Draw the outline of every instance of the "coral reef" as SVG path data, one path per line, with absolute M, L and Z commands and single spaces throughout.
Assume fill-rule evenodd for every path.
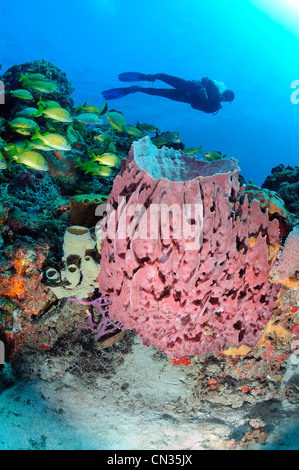
M 270 191 L 269 189 L 261 188 L 253 183 L 249 183 L 246 187 L 245 193 L 243 193 L 247 195 L 250 205 L 252 200 L 258 200 L 263 211 L 268 210 L 270 220 L 276 218 L 279 222 L 279 230 L 281 238 L 285 238 L 289 232 L 291 228 L 293 220 L 293 215 L 287 211 L 284 201 L 280 195 L 274 191 Z
M 100 291 L 109 294 L 112 302 L 110 316 L 123 323 L 125 328 L 135 329 L 146 347 L 153 343 L 160 350 L 177 359 L 181 356 L 223 351 L 231 345 L 252 347 L 256 345 L 271 314 L 279 287 L 268 282 L 270 267 L 268 260 L 268 247 L 277 243 L 279 239 L 279 224 L 277 220 L 269 221 L 268 212 L 263 213 L 257 200 L 252 201 L 250 208 L 246 197 L 241 204 L 244 187 L 240 189 L 238 180 L 239 168 L 235 159 L 225 159 L 210 163 L 197 160 L 172 149 L 163 148 L 158 151 L 146 136 L 134 144 L 115 181 L 108 202 L 113 211 L 105 220 L 101 267 L 99 278 Z M 170 209 L 170 218 L 166 221 L 157 215 L 151 220 L 148 208 L 164 204 Z M 127 230 L 124 235 L 110 232 L 110 222 Z M 189 226 L 189 233 L 177 236 L 177 229 L 186 221 Z M 142 224 L 149 220 L 151 224 L 142 233 Z M 201 209 L 202 213 L 193 214 L 195 204 Z M 191 232 L 197 225 L 201 233 Z M 202 237 L 201 243 L 194 245 Z M 123 216 L 125 209 L 128 217 Z
M 67 197 L 75 195 L 80 184 L 80 192 L 91 193 L 108 194 L 116 171 L 113 167 L 109 179 L 104 175 L 87 175 L 78 168 L 78 162 L 90 161 L 90 151 L 95 145 L 94 136 L 110 127 L 107 124 L 89 131 L 85 129 L 86 125 L 79 125 L 73 117 L 77 112 L 74 106 L 74 102 L 71 96 L 73 89 L 65 74 L 53 64 L 44 60 L 38 60 L 10 67 L 0 78 L 5 83 L 5 105 L 1 105 L 1 134 L 1 149 L 8 164 L 10 175 L 17 178 L 22 170 L 22 165 L 16 164 L 13 157 L 25 150 L 38 150 L 47 163 L 49 175 L 60 194 Z M 58 148 L 43 149 L 39 141 L 33 140 L 35 131 L 39 129 L 40 135 L 46 136 L 49 131 L 61 135 L 70 145 L 70 151 L 64 151 Z M 68 122 L 57 122 L 45 115 L 45 107 L 47 112 L 55 106 L 70 117 Z M 54 86 L 49 98 L 49 92 L 43 92 L 35 89 L 41 82 L 29 79 L 37 74 L 45 77 L 43 83 Z M 30 93 L 31 97 L 29 101 L 14 95 L 15 90 Z M 22 117 L 22 113 L 32 112 L 30 119 Z M 3 177 L 0 173 L 0 183 Z M 30 122 L 31 128 L 27 129 Z M 119 147 L 116 151 L 122 151 Z
M 41 208 L 47 208 L 49 205 L 49 200 L 56 200 L 60 196 L 60 192 L 49 175 L 45 172 L 31 170 L 29 171 L 23 171 L 10 181 L 7 187 L 7 193 L 21 200 L 28 201 L 37 204 Z
M 108 339 L 107 338 L 112 335 L 115 336 L 115 333 L 120 333 L 122 325 L 117 322 L 115 322 L 109 318 L 109 306 L 111 303 L 107 296 L 99 296 L 96 300 L 92 301 L 85 301 L 74 299 L 69 299 L 69 300 L 81 303 L 85 305 L 92 306 L 96 308 L 100 314 L 100 318 L 97 325 L 92 316 L 93 315 L 89 315 L 88 321 L 88 325 L 79 325 L 78 327 L 83 329 L 92 331 L 96 336 L 97 341 L 104 338 Z
M 88 148 L 79 132 L 56 124 L 58 132 L 67 136 L 74 145 L 74 149 L 70 152 L 51 151 L 41 152 L 49 164 L 49 172 L 38 171 L 29 166 L 12 161 L 12 156 L 21 153 L 29 144 L 32 129 L 23 133 L 21 126 L 18 134 L 8 123 L 25 111 L 37 112 L 38 102 L 50 98 L 42 92 L 32 91 L 32 98 L 31 102 L 15 97 L 11 90 L 23 88 L 20 78 L 21 74 L 43 74 L 58 90 L 51 94 L 51 100 L 57 100 L 57 106 L 64 106 L 70 113 L 74 113 L 74 102 L 70 95 L 73 90 L 64 73 L 53 64 L 43 60 L 11 67 L 1 78 L 5 84 L 5 105 L 1 105 L 1 148 L 8 167 L 1 170 L 0 175 L 1 190 L 0 195 L 0 241 L 1 245 L 0 268 L 0 307 L 1 313 L 0 332 L 6 343 L 6 360 L 19 349 L 27 337 L 32 339 L 31 344 L 36 340 L 31 332 L 33 322 L 42 315 L 56 298 L 49 288 L 42 284 L 42 262 L 49 263 L 54 256 L 61 256 L 63 236 L 69 223 L 69 199 L 61 196 L 65 193 L 75 197 L 74 188 L 78 189 L 78 182 L 81 178 L 80 172 L 75 167 L 78 151 L 87 152 Z M 31 119 L 30 123 L 46 133 L 54 124 L 42 117 L 37 117 L 36 122 Z M 96 182 L 94 177 L 92 184 L 101 188 L 104 184 Z M 33 265 L 34 269 L 23 269 L 28 263 Z M 29 122 L 19 119 L 20 126 Z M 42 348 L 46 345 L 41 341 L 36 341 Z M 85 179 L 89 185 L 90 176 Z
M 79 226 L 72 226 L 67 228 L 64 238 L 63 249 L 63 256 L 59 267 L 50 263 L 46 263 L 44 269 L 44 283 L 49 286 L 57 298 L 74 297 L 82 299 L 92 294 L 97 287 L 97 278 L 100 270 L 99 259 L 99 254 L 97 250 L 97 242 L 92 236 L 91 232 L 85 227 Z
M 79 225 L 84 226 L 88 228 L 95 227 L 98 221 L 98 218 L 95 214 L 96 209 L 99 205 L 104 203 L 108 201 L 108 196 L 99 195 L 95 194 L 78 195 L 70 199 L 70 225 Z
M 30 329 L 31 319 L 37 315 L 51 303 L 51 291 L 41 284 L 42 271 L 41 268 L 44 261 L 47 256 L 48 248 L 37 244 L 31 245 L 23 240 L 22 244 L 8 247 L 4 250 L 6 261 L 0 268 L 0 293 L 1 329 L 4 333 L 7 346 L 7 356 L 9 359 L 9 352 L 14 353 L 21 347 L 26 335 Z
M 299 271 L 299 225 L 297 225 L 288 236 L 285 242 L 282 253 L 277 263 L 273 267 L 271 273 L 274 282 L 278 282 L 286 285 L 290 287 L 299 287 L 299 281 L 296 277 L 296 272 Z
M 299 167 L 297 166 L 293 167 L 289 166 L 285 167 L 282 163 L 276 167 L 272 169 L 271 174 L 265 180 L 261 188 L 266 188 L 272 191 L 276 191 L 281 197 L 284 200 L 286 209 L 291 213 L 298 216 L 299 212 Z
M 19 78 L 20 80 L 21 73 L 26 74 L 39 73 L 45 75 L 46 78 L 57 83 L 58 87 L 57 92 L 51 93 L 51 99 L 60 101 L 62 107 L 65 107 L 71 111 L 74 111 L 74 102 L 71 95 L 74 90 L 70 82 L 66 79 L 66 74 L 55 65 L 43 59 L 24 63 L 19 65 L 15 65 L 9 68 L 0 78 L 5 83 L 5 104 L 1 106 L 1 116 L 7 119 L 12 117 L 21 107 L 22 103 L 9 95 L 9 91 L 21 88 Z M 37 94 L 37 98 L 39 98 L 41 94 Z
M 268 209 L 270 216 L 277 215 L 282 217 L 286 219 L 288 218 L 288 213 L 285 207 L 285 204 L 282 198 L 275 191 L 271 191 L 267 189 L 263 189 L 253 184 L 247 184 L 245 194 L 252 200 L 257 199 L 260 203 L 261 209 Z
M 63 244 L 65 232 L 69 226 L 77 225 L 92 229 L 99 218 L 94 218 L 97 204 L 105 202 L 111 189 L 114 177 L 119 169 L 110 164 L 120 161 L 127 153 L 137 134 L 147 134 L 130 125 L 129 133 L 123 132 L 115 120 L 105 123 L 98 117 L 108 112 L 107 103 L 101 109 L 87 104 L 75 108 L 71 95 L 73 88 L 65 73 L 53 64 L 43 59 L 10 67 L 0 78 L 5 86 L 5 105 L 1 105 L 0 130 L 1 165 L 0 174 L 0 270 L 2 291 L 0 295 L 1 320 L 0 333 L 6 339 L 7 360 L 15 350 L 15 336 L 19 347 L 25 339 L 27 344 L 53 347 L 54 339 L 49 338 L 43 342 L 39 323 L 45 318 L 48 307 L 59 300 L 46 285 L 51 285 L 62 299 L 59 308 L 63 311 L 63 299 L 71 295 L 88 296 L 97 286 L 90 277 L 97 277 L 99 270 L 99 254 L 96 249 L 80 258 L 76 254 L 68 260 L 63 257 Z M 28 292 L 28 307 L 26 307 L 27 286 L 31 281 L 15 275 L 14 269 L 15 261 L 19 248 L 33 251 L 40 260 L 40 247 L 42 247 L 44 266 L 36 266 L 35 288 L 36 292 L 34 315 L 31 307 L 32 293 Z M 46 140 L 54 134 L 62 143 L 61 148 L 50 147 L 35 138 L 39 135 Z M 78 274 L 83 269 L 90 271 L 79 284 L 81 291 L 71 291 L 78 282 Z M 41 171 L 41 165 L 33 161 L 37 154 L 49 171 Z M 25 290 L 22 294 L 22 310 L 19 309 L 19 294 L 25 286 Z M 74 319 L 68 310 L 69 317 L 65 322 L 70 327 Z M 93 172 L 83 171 L 82 166 L 92 166 Z M 12 320 L 12 312 L 19 312 L 16 316 L 20 321 Z M 64 116 L 64 121 L 55 121 L 55 112 L 58 117 Z M 65 329 L 59 324 L 56 329 L 61 333 Z M 18 158 L 27 151 L 27 158 Z M 115 113 L 113 118 L 118 118 L 122 113 Z M 48 304 L 43 301 L 44 294 L 48 299 Z M 49 329 L 53 337 L 54 326 Z M 107 157 L 103 164 L 103 153 Z M 99 166 L 100 172 L 94 171 Z M 83 313 L 84 308 L 79 306 Z M 53 119 L 53 106 L 55 110 Z
M 291 373 L 299 356 L 297 245 L 298 228 L 292 229 L 299 221 L 299 167 L 275 167 L 261 189 L 252 183 L 245 186 L 236 161 L 224 158 L 219 152 L 203 152 L 202 147 L 186 149 L 177 132 L 161 132 L 154 125 L 144 124 L 128 125 L 122 113 L 86 104 L 75 107 L 71 95 L 73 88 L 63 71 L 47 61 L 42 60 L 14 66 L 0 77 L 5 82 L 6 104 L 0 107 L 0 144 L 2 164 L 0 173 L 0 338 L 5 344 L 5 358 L 21 377 L 37 377 L 50 381 L 76 375 L 89 385 L 96 383 L 100 375 L 113 380 L 106 385 L 126 397 L 134 407 L 136 400 L 131 391 L 130 379 L 115 384 L 118 367 L 136 360 L 137 368 L 148 353 L 159 371 L 166 368 L 184 373 L 188 393 L 192 391 L 196 404 L 229 405 L 235 409 L 245 402 L 253 405 L 274 399 L 287 401 L 288 405 L 298 403 L 298 376 Z M 48 132 L 58 134 L 70 144 L 72 150 L 38 149 L 48 165 L 48 171 L 40 171 L 12 159 L 35 143 L 34 135 L 38 128 L 42 135 Z M 105 203 L 121 229 L 127 230 L 124 238 L 115 239 L 104 233 L 102 251 L 100 238 L 95 239 L 94 228 L 104 211 L 96 215 L 96 208 Z M 143 223 L 151 204 L 172 206 L 169 227 L 159 214 L 152 227 L 157 238 L 142 240 Z M 44 103 L 53 100 L 65 110 L 74 122 L 57 122 L 45 116 L 50 113 Z M 31 74 L 42 74 L 55 90 L 49 94 L 26 87 Z M 30 129 L 15 128 L 9 123 L 25 112 L 34 112 L 34 107 L 44 112 L 31 118 Z M 265 439 L 266 430 L 263 425 L 252 421 L 243 442 Z M 174 238 L 181 221 L 176 210 L 185 205 L 186 237 Z M 97 308 L 102 294 L 110 294 L 109 312 Z M 33 95 L 30 101 L 17 97 L 14 89 Z M 169 357 L 153 347 L 144 350 L 135 330 L 146 346 L 153 345 L 167 353 Z M 199 204 L 198 220 L 187 205 Z M 198 227 L 200 231 L 198 248 L 191 249 Z M 196 161 L 196 156 L 217 162 Z M 140 353 L 136 357 L 132 351 L 132 343 Z M 186 405 L 176 402 L 176 412 Z M 125 199 L 127 211 L 117 196 Z
M 192 358 L 192 365 L 188 367 L 192 376 L 197 375 L 197 382 L 194 388 L 194 395 L 203 403 L 209 402 L 220 405 L 230 405 L 236 408 L 247 402 L 254 404 L 274 399 L 288 400 L 292 403 L 298 403 L 298 394 L 294 388 L 294 381 L 296 376 L 292 375 L 292 363 L 295 359 L 295 367 L 298 362 L 299 346 L 298 338 L 299 330 L 299 289 L 290 289 L 283 285 L 276 300 L 272 315 L 257 345 L 252 348 L 231 348 L 225 351 L 221 355 L 208 357 L 208 360 L 198 357 Z

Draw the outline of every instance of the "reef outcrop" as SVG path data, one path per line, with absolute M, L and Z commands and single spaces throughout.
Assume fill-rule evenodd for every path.
M 68 80 L 65 73 L 54 64 L 43 59 L 24 63 L 22 64 L 14 65 L 7 70 L 0 78 L 4 82 L 6 94 L 5 104 L 1 106 L 1 116 L 7 118 L 12 116 L 16 110 L 16 101 L 6 92 L 9 90 L 19 89 L 21 87 L 20 80 L 20 74 L 40 73 L 45 75 L 48 79 L 56 82 L 58 86 L 57 92 L 51 94 L 52 99 L 58 99 L 62 106 L 65 107 L 71 111 L 74 111 L 74 101 L 71 95 L 74 89 Z
M 299 271 L 299 225 L 297 225 L 290 233 L 287 238 L 281 254 L 278 260 L 273 267 L 271 274 L 273 278 L 274 282 L 282 283 L 288 287 L 299 287 L 299 280 L 295 278 L 296 272 Z
M 279 194 L 284 201 L 286 209 L 293 214 L 297 214 L 297 219 L 299 212 L 299 166 L 293 166 L 295 167 L 289 166 L 285 167 L 282 163 L 272 169 L 271 174 L 265 180 L 261 188 L 267 188 L 268 190 L 275 191 Z
M 72 226 L 67 228 L 64 238 L 63 249 L 63 256 L 59 265 L 50 263 L 44 267 L 44 283 L 51 288 L 58 299 L 65 298 L 74 296 L 78 299 L 83 299 L 93 293 L 97 287 L 97 279 L 100 269 L 99 261 L 100 256 L 97 250 L 97 242 L 92 236 L 90 230 L 82 226 Z
M 280 216 L 285 219 L 289 218 L 288 217 L 288 212 L 285 207 L 285 204 L 282 198 L 275 191 L 271 191 L 267 189 L 263 189 L 253 184 L 249 184 L 246 188 L 246 192 L 247 196 L 251 198 L 251 200 L 257 199 L 260 203 L 262 209 L 268 209 L 270 217 L 272 215 Z
M 173 358 L 211 352 L 221 353 L 231 345 L 252 347 L 256 345 L 266 324 L 270 318 L 279 286 L 269 283 L 270 264 L 268 260 L 268 249 L 279 242 L 279 222 L 275 219 L 270 222 L 268 211 L 263 212 L 258 201 L 254 199 L 249 207 L 247 196 L 243 195 L 245 187 L 240 188 L 238 177 L 240 172 L 236 159 L 227 159 L 209 163 L 165 147 L 159 150 L 146 137 L 134 143 L 115 180 L 108 202 L 108 214 L 102 225 L 103 230 L 101 270 L 99 277 L 100 292 L 109 294 L 112 302 L 110 313 L 111 317 L 121 322 L 125 328 L 135 329 L 146 347 L 152 344 Z M 166 207 L 166 219 L 163 214 Z
M 298 227 L 299 199 L 299 168 L 280 165 L 273 169 L 262 188 L 250 183 L 244 188 L 237 161 L 225 158 L 210 164 L 174 150 L 184 147 L 176 132 L 160 132 L 156 126 L 138 123 L 136 127 L 126 124 L 122 113 L 108 111 L 107 106 L 87 104 L 75 108 L 71 95 L 73 88 L 63 71 L 47 61 L 42 60 L 14 66 L 0 77 L 5 85 L 5 105 L 0 107 L 0 152 L 2 163 L 0 178 L 0 338 L 5 347 L 5 360 L 22 377 L 38 377 L 50 381 L 76 374 L 88 384 L 99 383 L 99 373 L 115 394 L 124 393 L 134 408 L 137 394 L 126 391 L 129 381 L 116 383 L 117 378 L 124 379 L 123 363 L 134 365 L 132 385 L 138 368 L 144 368 L 146 356 L 151 356 L 162 371 L 167 367 L 186 369 L 185 379 L 197 402 L 238 407 L 245 401 L 254 404 L 275 399 L 298 403 L 299 313 Z M 41 133 L 54 132 L 65 138 L 72 147 L 71 151 L 38 149 L 48 164 L 49 171 L 45 172 L 13 159 L 14 152 L 20 153 L 35 143 L 34 134 L 37 125 Z M 44 108 L 54 100 L 71 114 L 74 122 L 56 123 L 45 115 L 33 117 L 35 124 L 29 134 L 8 124 L 23 112 L 38 109 L 40 99 Z M 20 75 L 42 74 L 59 88 L 55 93 L 41 93 L 29 87 L 33 100 L 27 101 L 11 94 L 15 90 L 28 88 Z M 102 250 L 101 239 L 94 237 L 94 227 L 107 210 L 112 226 L 104 232 Z M 145 345 L 154 345 L 173 359 L 152 348 L 146 352 L 135 337 L 135 329 Z M 198 141 L 195 147 L 184 151 L 205 159 Z M 107 299 L 107 312 L 97 308 L 101 298 Z M 126 158 L 106 204 L 122 158 Z M 156 136 L 136 142 L 128 156 L 131 144 L 146 134 Z M 95 111 L 97 125 L 86 124 Z M 106 114 L 106 122 L 100 123 L 98 116 Z M 120 237 L 113 237 L 113 219 L 115 229 Z M 187 419 L 191 408 L 188 404 Z

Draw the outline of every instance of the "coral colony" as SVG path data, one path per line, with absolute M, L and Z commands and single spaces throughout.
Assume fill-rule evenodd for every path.
M 78 328 L 85 329 L 92 331 L 96 336 L 97 341 L 109 334 L 117 332 L 123 327 L 119 322 L 116 323 L 109 319 L 109 306 L 111 303 L 106 296 L 102 296 L 92 301 L 84 301 L 76 299 L 69 298 L 68 300 L 77 302 L 84 305 L 92 306 L 97 308 L 101 315 L 101 319 L 97 325 L 94 323 L 91 313 L 88 317 L 88 325 L 79 325 Z
M 5 102 L 1 107 L 0 130 L 0 309 L 0 363 L 5 348 L 5 360 L 10 361 L 20 354 L 26 363 L 27 351 L 55 354 L 64 342 L 69 346 L 85 341 L 91 331 L 97 363 L 102 361 L 101 348 L 124 344 L 137 333 L 144 346 L 153 346 L 167 355 L 175 365 L 187 366 L 212 355 L 235 381 L 241 380 L 233 375 L 237 369 L 244 380 L 250 374 L 263 380 L 275 375 L 289 356 L 298 352 L 299 191 L 299 169 L 278 165 L 260 189 L 252 180 L 246 185 L 237 161 L 219 152 L 202 150 L 203 142 L 194 142 L 195 147 L 187 149 L 176 131 L 159 130 L 155 125 L 146 123 L 129 124 L 121 111 L 109 110 L 106 102 L 99 106 L 86 103 L 75 108 L 71 95 L 73 88 L 62 71 L 53 64 L 43 60 L 11 67 L 1 78 L 5 88 Z M 228 384 L 222 376 L 203 379 L 197 389 L 215 393 Z M 252 387 L 245 382 L 240 390 L 249 396 Z
M 283 251 L 278 263 L 273 269 L 272 272 L 277 282 L 285 282 L 295 274 L 299 269 L 299 225 L 293 228 L 293 230 L 287 237 Z

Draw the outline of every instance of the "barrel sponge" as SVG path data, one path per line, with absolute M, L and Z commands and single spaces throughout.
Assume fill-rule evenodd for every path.
M 299 268 L 299 225 L 296 225 L 293 230 L 288 236 L 285 243 L 281 256 L 277 264 L 273 269 L 272 273 L 274 277 L 278 282 L 282 282 L 288 279 L 294 275 Z
M 64 236 L 63 249 L 63 256 L 58 266 L 49 264 L 46 268 L 44 274 L 44 281 L 54 293 L 57 298 L 74 297 L 81 299 L 88 297 L 90 293 L 93 293 L 97 286 L 97 278 L 100 272 L 99 255 L 97 248 L 97 243 L 89 229 L 84 226 L 75 226 L 68 227 Z
M 270 220 L 268 210 L 262 211 L 259 201 L 255 199 L 249 204 L 248 197 L 243 194 L 245 187 L 239 185 L 239 169 L 236 159 L 224 159 L 209 163 L 167 148 L 157 149 L 146 136 L 133 144 L 127 158 L 122 163 L 121 170 L 115 179 L 108 203 L 111 210 L 111 217 L 104 220 L 102 244 L 99 283 L 100 292 L 111 295 L 110 314 L 127 328 L 136 330 L 145 346 L 153 345 L 173 359 L 198 354 L 221 353 L 233 345 L 238 349 L 242 346 L 255 347 L 271 315 L 280 285 L 268 281 L 271 266 L 268 261 L 269 246 L 279 242 L 279 223 L 277 219 Z M 198 246 L 190 246 L 192 237 L 176 236 L 175 231 L 184 221 L 192 227 L 202 226 Z M 170 207 L 168 223 L 159 216 L 151 218 L 154 207 Z M 114 233 L 109 228 L 109 220 L 114 227 L 126 226 L 126 231 Z M 144 208 L 142 218 L 132 216 L 138 207 Z M 188 207 L 202 209 L 197 213 L 188 212 Z M 142 221 L 149 221 L 146 233 L 146 223 L 142 231 Z
M 63 246 L 64 258 L 65 259 L 72 255 L 76 255 L 82 258 L 87 250 L 93 250 L 95 246 L 96 242 L 92 237 L 89 229 L 85 227 L 81 226 L 73 225 L 75 226 L 68 227 L 65 233 Z
M 70 225 L 79 225 L 90 228 L 95 226 L 98 221 L 98 218 L 95 214 L 96 209 L 99 205 L 107 202 L 108 196 L 96 194 L 77 195 L 70 199 Z

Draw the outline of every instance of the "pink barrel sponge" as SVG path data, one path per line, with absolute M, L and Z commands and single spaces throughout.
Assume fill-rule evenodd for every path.
M 288 236 L 285 243 L 281 256 L 276 266 L 273 267 L 272 273 L 277 280 L 277 281 L 282 282 L 292 277 L 299 268 L 299 225 L 297 225 Z
M 108 203 L 109 212 L 104 221 L 101 269 L 99 280 L 100 292 L 110 295 L 111 302 L 110 317 L 121 322 L 125 328 L 136 330 L 145 346 L 153 345 L 173 358 L 211 352 L 220 353 L 231 345 L 252 347 L 256 345 L 264 328 L 270 317 L 279 286 L 268 282 L 270 267 L 268 261 L 268 246 L 279 241 L 279 225 L 277 220 L 269 221 L 268 211 L 262 212 L 258 201 L 254 200 L 249 207 L 247 196 L 243 197 L 244 187 L 240 188 L 238 178 L 240 170 L 235 159 L 225 159 L 209 163 L 164 147 L 159 150 L 146 137 L 133 144 L 119 174 L 115 179 Z M 163 217 L 163 210 L 169 208 L 168 218 Z

